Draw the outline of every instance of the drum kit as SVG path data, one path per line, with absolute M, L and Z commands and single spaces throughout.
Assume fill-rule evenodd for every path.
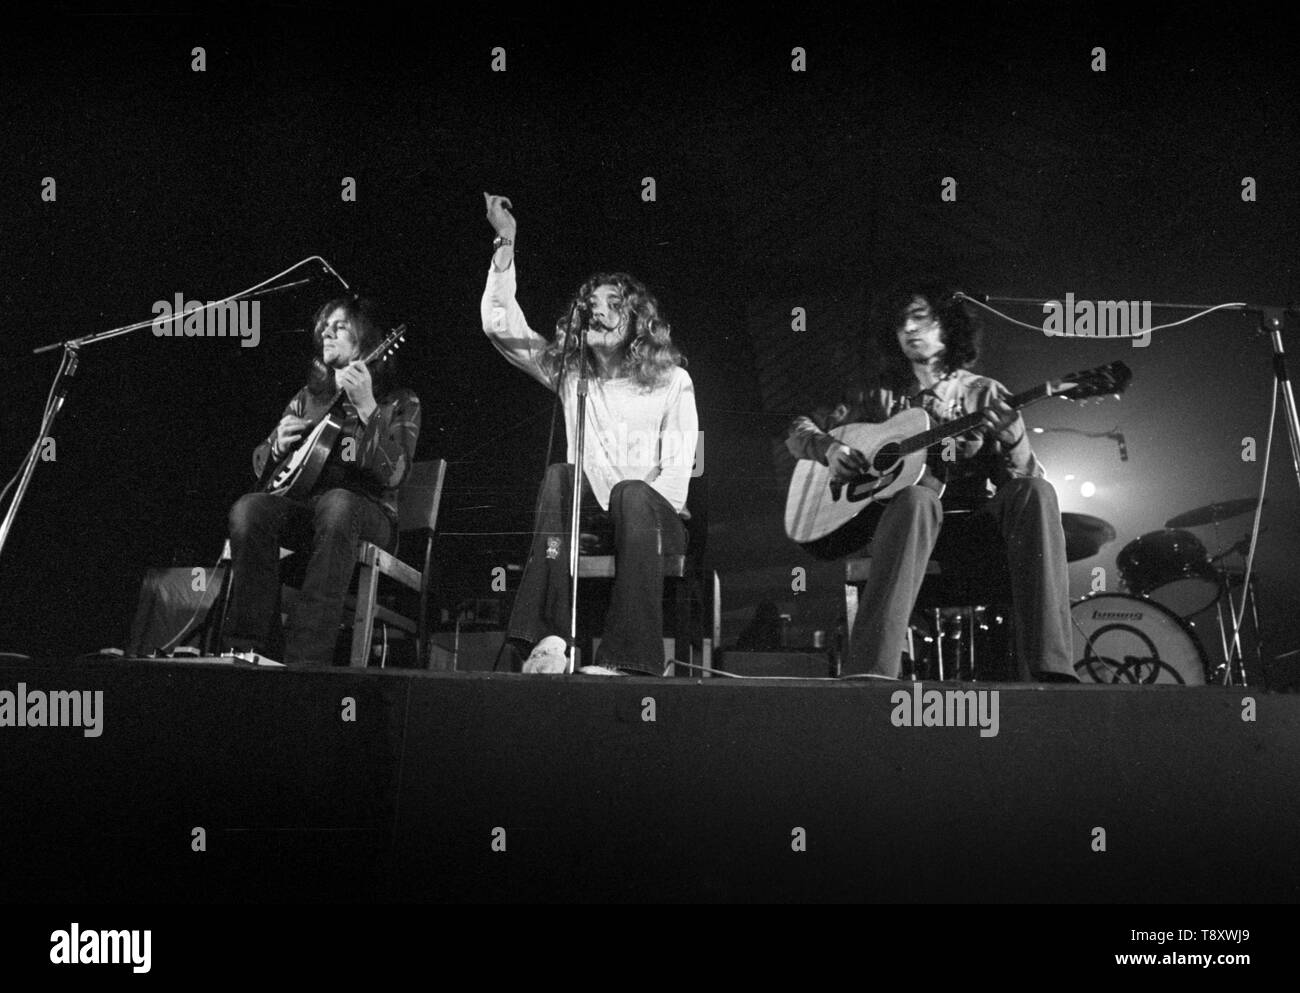
M 1253 577 L 1246 588 L 1243 569 L 1222 564 L 1230 555 L 1244 555 L 1250 545 L 1249 535 L 1211 557 L 1203 543 L 1187 528 L 1214 526 L 1216 539 L 1221 522 L 1256 510 L 1259 500 L 1247 498 L 1204 505 L 1168 519 L 1163 530 L 1146 533 L 1125 545 L 1117 557 L 1123 593 L 1095 592 L 1075 602 L 1071 607 L 1075 669 L 1080 680 L 1105 683 L 1245 684 L 1247 680 L 1242 638 L 1233 634 L 1233 611 L 1250 621 L 1256 663 L 1260 663 L 1259 625 Z M 1212 661 L 1201 635 L 1209 627 L 1217 627 L 1218 651 Z
M 1259 628 L 1253 580 L 1244 588 L 1242 568 L 1223 565 L 1228 556 L 1246 554 L 1250 534 L 1212 557 L 1190 528 L 1212 525 L 1216 533 L 1221 522 L 1256 510 L 1258 500 L 1248 498 L 1206 505 L 1168 519 L 1163 529 L 1146 533 L 1124 545 L 1117 558 L 1122 592 L 1096 591 L 1071 604 L 1073 668 L 1081 681 L 1110 684 L 1163 684 L 1194 685 L 1247 683 L 1242 638 L 1232 636 L 1234 609 L 1249 622 L 1256 662 L 1260 663 Z M 954 675 L 971 679 L 977 638 L 984 643 L 983 659 L 990 658 L 989 644 L 1007 646 L 1006 617 L 991 607 L 936 609 L 933 619 L 914 613 L 909 635 L 909 658 L 918 677 L 943 678 L 945 656 L 956 662 Z M 1069 562 L 1090 558 L 1118 536 L 1114 528 L 1102 518 L 1082 514 L 1062 513 Z M 1205 640 L 1216 628 L 1218 639 L 1207 647 Z

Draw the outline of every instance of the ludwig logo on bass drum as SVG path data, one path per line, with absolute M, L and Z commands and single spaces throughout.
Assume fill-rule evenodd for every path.
M 1109 620 L 1142 620 L 1144 617 L 1144 613 L 1139 611 L 1131 612 L 1094 610 L 1092 614 L 1092 619 Z

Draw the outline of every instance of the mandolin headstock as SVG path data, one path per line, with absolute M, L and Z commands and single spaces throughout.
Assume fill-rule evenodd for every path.
M 385 338 L 364 360 L 368 364 L 380 362 L 390 357 L 400 346 L 406 334 L 406 325 L 402 324 L 393 329 Z

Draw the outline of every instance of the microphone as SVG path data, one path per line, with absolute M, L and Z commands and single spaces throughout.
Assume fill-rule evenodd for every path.
M 345 290 L 351 290 L 350 286 L 333 268 L 323 257 L 317 256 L 317 260 L 321 263 L 324 268 L 340 282 Z
M 610 330 L 602 321 L 593 319 L 593 309 L 587 301 L 583 300 L 577 303 L 576 308 L 578 314 L 581 315 L 581 323 L 584 330 L 598 329 L 602 332 Z

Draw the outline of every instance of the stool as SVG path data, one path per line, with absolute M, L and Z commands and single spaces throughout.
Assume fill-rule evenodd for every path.
M 977 573 L 966 565 L 932 559 L 927 564 L 923 583 L 916 602 L 916 609 L 931 612 L 935 626 L 938 672 L 938 680 L 946 679 L 943 646 L 942 617 L 944 610 L 957 608 L 965 630 L 969 635 L 960 639 L 967 651 L 968 672 L 972 681 L 977 677 L 975 640 L 976 612 L 979 607 L 987 606 L 1002 609 L 1009 617 L 1011 603 L 1009 574 L 1003 561 L 990 576 L 987 570 Z M 869 581 L 872 562 L 870 556 L 846 559 L 845 568 L 846 624 L 845 655 L 851 650 L 852 633 L 859 605 L 860 589 Z M 908 634 L 908 651 L 914 662 L 918 657 L 910 628 Z M 958 657 L 953 661 L 960 667 L 960 646 Z

